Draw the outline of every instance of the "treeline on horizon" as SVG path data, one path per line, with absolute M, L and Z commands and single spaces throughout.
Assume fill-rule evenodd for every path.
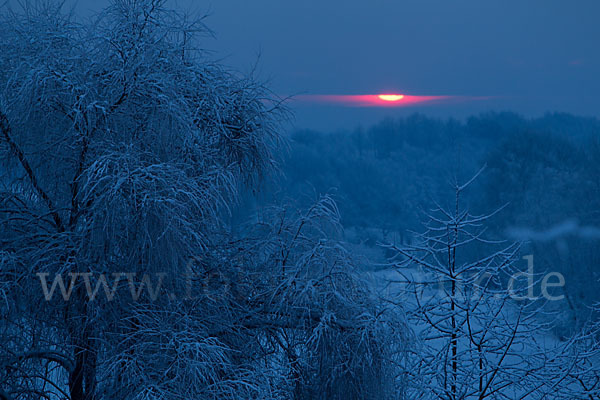
M 376 243 L 388 241 L 404 242 L 412 240 L 410 231 L 420 231 L 424 212 L 439 202 L 453 201 L 450 184 L 455 178 L 463 181 L 484 168 L 465 201 L 474 213 L 485 213 L 504 207 L 487 228 L 492 238 L 523 241 L 523 253 L 534 254 L 537 269 L 561 271 L 566 277 L 565 294 L 569 317 L 583 322 L 589 305 L 599 300 L 595 286 L 600 278 L 598 237 L 594 233 L 600 224 L 600 120 L 592 118 L 581 117 L 563 113 L 550 113 L 538 118 L 529 119 L 511 112 L 475 115 L 464 121 L 432 118 L 419 114 L 397 119 L 388 118 L 371 127 L 328 133 L 306 130 L 296 131 L 291 135 L 290 148 L 284 167 L 283 189 L 279 186 L 279 195 L 307 204 L 319 195 L 330 192 L 337 201 L 348 241 L 361 243 L 365 248 L 377 249 Z

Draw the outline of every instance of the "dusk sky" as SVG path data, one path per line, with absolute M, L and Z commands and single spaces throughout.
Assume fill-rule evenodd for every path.
M 202 2 L 193 0 L 173 1 L 172 5 L 211 13 L 205 22 L 215 33 L 217 39 L 207 39 L 206 46 L 227 64 L 243 71 L 249 70 L 260 53 L 259 74 L 278 95 L 356 95 L 386 93 L 433 96 L 493 97 L 486 100 L 465 100 L 456 104 L 418 105 L 405 108 L 353 108 L 296 101 L 290 104 L 296 113 L 295 126 L 329 129 L 372 123 L 385 116 L 405 115 L 416 111 L 431 115 L 461 117 L 489 110 L 509 110 L 532 116 L 540 115 L 547 111 L 563 111 L 583 115 L 600 115 L 600 75 L 600 53 L 597 49 L 600 32 L 600 2 L 593 0 L 564 1 L 558 0 L 519 0 L 485 1 L 478 0 L 364 1 L 355 0 L 337 1 L 226 0 Z M 100 9 L 107 1 L 79 0 L 77 9 L 83 12 Z

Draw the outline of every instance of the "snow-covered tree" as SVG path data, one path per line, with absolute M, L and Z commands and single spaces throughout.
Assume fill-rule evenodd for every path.
M 395 346 L 385 346 L 389 332 L 401 332 L 401 325 L 376 304 L 356 273 L 350 257 L 321 225 L 338 226 L 332 202 L 320 202 L 301 219 L 270 218 L 265 231 L 250 226 L 242 236 L 233 236 L 225 221 L 240 192 L 253 187 L 275 167 L 280 138 L 278 125 L 283 112 L 279 101 L 251 77 L 240 76 L 207 59 L 198 42 L 207 31 L 202 21 L 166 8 L 163 0 L 116 0 L 91 22 L 81 23 L 53 2 L 25 2 L 22 11 L 4 10 L 0 27 L 0 264 L 0 399 L 64 398 L 73 400 L 146 399 L 309 398 L 320 389 L 328 398 L 377 397 L 396 391 L 396 375 L 388 362 L 396 357 Z
M 394 399 L 401 395 L 402 387 L 400 361 L 406 354 L 408 336 L 404 322 L 392 307 L 383 305 L 371 290 L 371 285 L 357 269 L 358 261 L 335 239 L 340 233 L 339 217 L 335 203 L 327 196 L 305 211 L 296 213 L 280 207 L 269 210 L 261 218 L 244 246 L 244 256 L 253 259 L 256 270 L 253 275 L 260 279 L 268 279 L 267 283 L 253 282 L 255 301 L 271 311 L 261 325 L 270 326 L 275 317 L 275 326 L 283 329 L 268 332 L 267 348 L 282 354 L 275 363 L 275 371 L 285 371 L 287 381 L 293 384 L 294 399 Z
M 496 214 L 474 215 L 465 206 L 464 192 L 480 173 L 464 184 L 453 183 L 455 196 L 451 207 L 438 206 L 426 214 L 425 231 L 417 235 L 414 244 L 409 246 L 384 245 L 394 254 L 392 262 L 397 268 L 399 278 L 392 281 L 390 286 L 397 289 L 397 295 L 392 301 L 402 304 L 408 312 L 408 318 L 418 339 L 406 368 L 410 383 L 408 398 L 413 399 L 570 399 L 597 398 L 597 346 L 593 344 L 587 349 L 583 343 L 593 343 L 593 335 L 576 335 L 562 343 L 551 337 L 550 321 L 543 313 L 543 303 L 530 294 L 540 279 L 534 274 L 526 275 L 517 268 L 520 244 L 486 240 L 484 235 L 486 222 Z

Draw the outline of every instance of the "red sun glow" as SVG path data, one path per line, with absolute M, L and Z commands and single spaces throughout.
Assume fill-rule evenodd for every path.
M 400 94 L 394 94 L 386 93 L 383 94 L 347 95 L 305 95 L 297 96 L 296 99 L 311 103 L 329 104 L 352 107 L 405 107 L 443 102 L 457 98 L 454 96 L 420 96 Z

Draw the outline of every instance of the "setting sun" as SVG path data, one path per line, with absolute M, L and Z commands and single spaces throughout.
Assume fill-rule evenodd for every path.
M 386 101 L 396 101 L 400 100 L 404 98 L 404 95 L 398 94 L 381 94 L 377 96 L 379 97 L 379 99 Z

